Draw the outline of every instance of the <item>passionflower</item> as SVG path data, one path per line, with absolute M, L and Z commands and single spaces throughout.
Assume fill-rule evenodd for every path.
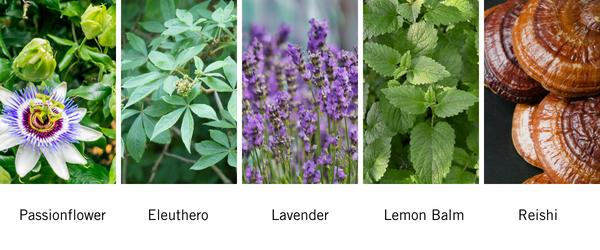
M 84 33 L 87 39 L 92 39 L 96 37 L 102 33 L 110 24 L 112 16 L 108 15 L 106 7 L 103 5 L 97 6 L 89 5 L 85 12 L 81 17 L 81 26 Z
M 39 38 L 34 38 L 26 45 L 15 59 L 12 65 L 13 72 L 20 78 L 26 81 L 34 82 L 38 82 L 50 79 L 53 75 L 56 66 L 56 62 L 53 56 L 52 48 L 47 40 Z
M 3 111 L 0 120 L 0 150 L 6 150 L 18 145 L 15 161 L 16 171 L 22 178 L 34 168 L 41 156 L 43 154 L 56 175 L 65 180 L 69 180 L 69 173 L 66 163 L 79 164 L 86 164 L 87 160 L 82 156 L 73 144 L 79 141 L 95 141 L 101 137 L 102 133 L 79 124 L 86 112 L 85 108 L 80 108 L 72 101 L 66 99 L 66 83 L 62 83 L 54 89 L 37 87 L 30 83 L 26 88 L 19 91 L 12 92 L 0 86 L 0 101 L 3 105 Z

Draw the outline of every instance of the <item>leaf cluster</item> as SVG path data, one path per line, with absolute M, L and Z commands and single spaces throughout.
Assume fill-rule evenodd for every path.
M 237 141 L 237 104 L 236 41 L 235 32 L 237 19 L 234 2 L 221 1 L 215 4 L 208 0 L 185 9 L 186 3 L 169 0 L 165 1 L 148 1 L 143 9 L 136 3 L 130 3 L 123 7 L 123 27 L 127 37 L 122 58 L 122 116 L 123 146 L 126 150 L 125 158 L 131 157 L 137 164 L 124 168 L 129 182 L 158 182 L 229 182 L 228 178 L 235 178 L 235 169 L 218 170 L 218 166 L 226 165 L 237 167 Z M 191 170 L 202 170 L 210 167 L 218 173 L 225 171 L 229 177 L 203 174 L 196 176 Z M 188 90 L 178 85 L 184 82 L 192 87 Z
M 406 1 L 400 0 L 371 0 L 364 5 L 364 73 L 365 79 L 363 87 L 364 136 L 364 183 L 478 183 L 478 134 L 478 80 L 478 0 L 449 0 L 445 1 L 427 0 Z

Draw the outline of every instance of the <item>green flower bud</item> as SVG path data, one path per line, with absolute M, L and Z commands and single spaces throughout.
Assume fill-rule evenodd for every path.
M 191 90 L 194 85 L 194 82 L 190 82 L 186 79 L 180 79 L 175 83 L 175 87 L 179 95 L 185 98 L 186 97 L 190 94 Z
M 116 5 L 113 4 L 108 10 L 107 12 L 110 17 L 110 21 L 105 29 L 103 33 L 98 36 L 100 45 L 108 47 L 113 48 L 116 46 Z
M 84 33 L 87 39 L 92 39 L 101 34 L 110 24 L 111 18 L 108 14 L 105 5 L 98 6 L 94 6 L 90 5 L 85 12 L 81 17 L 81 26 Z
M 14 74 L 23 80 L 33 82 L 38 82 L 50 79 L 53 75 L 56 66 L 56 62 L 53 56 L 52 48 L 47 40 L 39 38 L 34 38 L 30 43 L 26 45 L 20 53 L 14 60 L 12 67 Z

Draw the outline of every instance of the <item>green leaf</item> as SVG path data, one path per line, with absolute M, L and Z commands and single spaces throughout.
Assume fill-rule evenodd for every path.
M 386 125 L 382 111 L 380 107 L 380 102 L 375 102 L 367 114 L 367 121 L 368 127 L 364 133 L 364 137 L 367 144 L 372 142 L 379 138 L 386 137 L 391 137 L 396 134 Z
M 388 128 L 394 133 L 399 133 L 404 134 L 408 132 L 408 130 L 412 128 L 416 119 L 417 115 L 407 113 L 398 108 L 391 104 L 387 97 L 381 94 L 379 104 L 380 102 L 380 108 L 383 119 Z
M 479 121 L 479 105 L 474 105 L 470 107 L 469 108 L 466 112 L 468 116 L 469 121 L 476 123 L 480 122 Z
M 237 157 L 235 152 L 231 151 L 232 152 L 229 152 L 228 156 L 228 160 L 227 160 L 229 165 L 232 167 L 237 167 Z
M 73 46 L 66 52 L 63 58 L 59 63 L 59 70 L 61 71 L 63 70 L 69 65 L 73 58 L 74 53 L 77 51 L 78 47 L 79 46 Z
M 155 129 L 155 126 L 158 121 L 158 118 L 148 116 L 145 113 L 141 115 L 142 117 L 145 133 L 148 138 L 151 138 Z M 171 136 L 170 131 L 168 128 L 150 141 L 161 144 L 167 144 L 171 142 Z
M 436 48 L 436 51 L 432 55 L 432 59 L 433 59 L 444 67 L 450 74 L 450 76 L 442 79 L 437 82 L 437 85 L 448 87 L 455 87 L 460 79 L 460 77 L 463 67 L 463 62 L 458 50 L 446 42 L 446 44 L 442 46 L 442 44 Z
M 49 37 L 57 43 L 61 45 L 68 46 L 78 46 L 78 44 L 70 40 L 62 38 L 60 38 L 50 34 L 46 35 Z
M 182 97 L 178 96 L 163 96 L 162 99 L 167 103 L 174 105 L 182 105 L 184 106 L 188 104 L 186 102 Z
M 421 84 L 434 83 L 446 77 L 450 76 L 449 72 L 445 70 L 445 67 L 441 65 L 434 60 L 428 57 L 420 56 L 419 58 L 413 59 L 412 63 L 413 65 L 413 69 L 407 73 L 407 79 L 408 81 L 414 84 Z
M 61 11 L 60 4 L 60 0 L 40 0 L 36 1 L 37 4 L 41 4 L 46 6 L 49 9 L 55 10 L 60 12 Z
M 148 56 L 152 63 L 157 67 L 164 70 L 171 71 L 175 69 L 175 63 L 168 56 L 161 52 L 156 51 L 152 51 Z
M 236 88 L 237 80 L 237 63 L 230 57 L 228 57 L 224 60 L 230 64 L 228 65 L 223 67 L 223 71 L 227 80 L 232 88 L 234 89 Z M 232 114 L 233 116 L 233 111 Z
M 165 21 L 168 20 L 175 18 L 175 5 L 174 0 L 161 0 L 160 3 L 161 12 Z
M 198 57 L 196 56 L 192 57 L 194 58 L 195 66 L 197 70 L 203 71 L 204 65 L 203 61 Z
M 121 122 L 130 117 L 134 115 L 139 113 L 139 111 L 138 110 L 128 109 L 123 109 L 121 113 Z
M 200 44 L 200 45 L 193 47 L 188 48 L 181 52 L 177 58 L 177 67 L 179 67 L 186 63 L 197 55 L 205 48 L 206 44 Z
M 139 52 L 145 56 L 149 55 L 148 54 L 146 47 L 146 45 L 143 39 L 133 33 L 128 32 L 126 35 L 129 42 L 129 43 L 134 50 Z
M 227 148 L 229 148 L 230 147 L 227 135 L 224 133 L 220 131 L 216 130 L 210 130 L 210 135 L 213 140 Z
M 414 184 L 415 182 L 415 173 L 409 170 L 403 169 L 388 169 L 380 180 L 381 185 L 382 184 Z
M 443 92 L 438 96 L 438 100 L 439 104 L 434 107 L 433 110 L 436 116 L 443 118 L 447 117 L 454 116 L 465 110 L 477 102 L 478 102 L 478 97 L 468 92 L 456 89 L 451 89 L 451 90 Z
M 202 155 L 209 155 L 223 153 L 229 152 L 229 149 L 213 141 L 207 140 L 195 144 L 196 151 Z
M 387 46 L 374 43 L 365 43 L 364 46 L 364 54 L 363 52 L 365 62 L 378 73 L 385 76 L 393 76 L 396 66 L 401 60 L 401 55 L 395 50 Z
M 138 24 L 144 29 L 149 32 L 154 33 L 161 33 L 165 31 L 166 29 L 162 23 L 155 21 L 149 21 L 147 22 L 139 22 Z
M 453 6 L 449 6 L 442 4 L 438 4 L 435 8 L 431 10 L 424 15 L 425 20 L 430 21 L 434 24 L 439 26 L 440 25 L 446 25 L 453 24 L 466 20 L 461 14 L 458 8 Z
M 61 5 L 61 14 L 70 17 L 79 17 L 84 14 L 84 10 L 80 2 L 75 1 L 72 1 L 68 2 L 59 4 Z
M 204 125 L 209 126 L 221 128 L 236 128 L 236 126 L 231 124 L 231 123 L 225 121 L 219 120 L 215 121 L 213 121 L 205 123 L 204 124 Z
M 100 127 L 100 129 L 104 135 L 111 139 L 116 140 L 116 130 L 107 128 Z
M 108 86 L 102 83 L 95 83 L 89 86 L 81 86 L 75 89 L 72 89 L 67 92 L 67 97 L 79 96 L 86 100 L 95 101 L 103 100 L 105 98 L 110 94 L 111 94 L 112 90 L 111 86 Z
M 171 111 L 173 107 L 172 105 L 168 104 L 164 101 L 158 100 L 159 101 L 154 101 L 151 106 L 144 108 L 143 113 L 146 115 L 153 117 L 159 117 Z
M 176 15 L 179 19 L 180 20 L 189 26 L 193 26 L 193 15 L 186 10 L 178 9 L 176 11 Z
M 98 65 L 98 64 L 103 65 L 106 69 L 111 70 L 112 70 L 116 69 L 116 65 L 114 61 L 107 55 L 100 53 L 95 52 L 90 50 L 91 51 L 87 51 L 87 53 L 92 61 Z
M 391 153 L 391 137 L 384 137 L 373 141 L 371 144 L 367 145 L 364 151 L 364 170 L 368 175 L 372 181 L 379 181 L 386 171 Z
M 234 119 L 234 121 L 237 121 L 237 92 L 232 92 L 232 94 L 229 100 L 228 104 L 227 109 L 231 115 Z
M 152 136 L 151 138 L 155 137 L 162 132 L 166 130 L 171 128 L 179 119 L 179 118 L 183 112 L 186 108 L 180 108 L 168 114 L 167 114 L 160 118 L 159 122 L 157 123 Z
M 163 81 L 159 80 L 154 82 L 145 84 L 136 88 L 132 94 L 131 94 L 127 103 L 124 108 L 126 108 L 132 105 L 141 100 L 160 87 L 163 84 L 164 78 Z
M 410 138 L 410 158 L 413 165 L 420 180 L 425 183 L 441 184 L 442 180 L 450 170 L 452 159 L 452 155 L 454 150 L 455 136 L 454 131 L 450 125 L 445 122 L 438 122 L 433 129 L 428 123 L 423 122 L 415 126 L 412 131 Z
M 188 150 L 189 153 L 191 153 L 191 140 L 193 135 L 194 125 L 194 121 L 189 109 L 186 109 L 185 112 L 182 122 L 181 131 L 181 136 L 184 144 Z
M 478 155 L 479 153 L 479 128 L 472 130 L 467 137 L 466 144 L 467 142 L 467 147 L 473 152 Z
M 147 73 L 130 78 L 129 79 L 129 80 L 123 83 L 122 88 L 132 88 L 137 87 L 144 84 L 147 84 L 165 76 L 167 74 L 156 72 L 151 72 Z
M 217 121 L 219 120 L 214 110 L 211 106 L 203 104 L 193 104 L 189 106 L 190 108 L 198 117 L 210 119 Z
M 0 184 L 10 184 L 12 180 L 12 179 L 9 173 L 1 166 L 0 167 Z
M 449 172 L 446 177 L 443 181 L 444 184 L 476 184 L 476 177 L 473 173 L 468 171 L 464 171 L 461 167 L 456 166 L 452 166 Z
M 475 9 L 471 3 L 467 0 L 447 0 L 443 2 L 445 5 L 450 6 L 456 7 L 460 12 L 461 17 L 462 16 L 463 20 L 466 20 L 471 19 L 477 15 L 479 9 Z M 474 19 L 472 20 L 477 20 L 478 19 Z M 474 22 L 477 23 L 476 21 Z
M 420 12 L 421 7 L 424 1 L 425 0 L 418 0 L 413 2 L 412 3 L 412 4 L 407 3 L 399 4 L 397 8 L 397 12 L 406 19 L 413 23 L 415 23 L 418 16 Z
M 218 69 L 222 68 L 226 66 L 230 66 L 231 65 L 229 62 L 225 61 L 217 61 L 212 63 L 205 68 L 203 72 L 206 73 L 211 72 Z
M 226 152 L 222 153 L 215 154 L 202 156 L 190 169 L 193 170 L 202 170 L 207 168 L 217 163 L 227 156 L 229 154 Z
M 208 85 L 209 88 L 218 92 L 229 92 L 233 91 L 231 87 L 229 85 L 222 81 L 218 79 L 213 77 L 208 76 L 200 79 L 203 82 L 207 85 Z
M 426 112 L 428 107 L 432 104 L 426 102 L 425 97 L 425 92 L 420 88 L 416 86 L 408 85 L 404 85 L 402 86 L 390 87 L 386 89 L 382 89 L 381 92 L 385 94 L 386 98 L 389 99 L 390 103 L 395 106 L 410 114 L 418 115 Z
M 141 114 L 134 122 L 129 131 L 126 139 L 126 143 L 127 149 L 129 153 L 135 161 L 139 163 L 144 153 L 146 144 L 146 137 L 142 123 Z
M 118 158 L 115 157 L 112 162 L 111 167 L 109 173 L 109 180 L 108 184 L 115 184 L 116 182 L 116 166 L 116 162 Z
M 437 37 L 438 31 L 434 26 L 433 23 L 429 22 L 422 21 L 411 26 L 406 33 L 401 33 L 399 38 L 396 41 L 394 46 L 400 53 L 404 53 L 410 50 L 413 57 L 422 56 L 427 56 L 434 51 L 437 46 L 438 36 Z
M 163 85 L 163 89 L 170 95 L 175 91 L 175 83 L 180 79 L 176 76 L 172 76 L 172 75 L 166 78 Z
M 97 164 L 92 162 L 88 159 L 88 165 L 84 166 L 83 165 L 67 164 L 68 170 L 69 170 L 70 178 L 68 181 L 69 184 L 107 184 L 109 180 L 108 172 L 106 168 L 102 166 L 98 166 Z
M 453 161 L 460 165 L 464 165 L 469 163 L 471 159 L 471 156 L 463 149 L 459 147 L 455 147 L 454 150 L 453 157 Z
M 363 14 L 363 40 L 366 39 L 383 34 L 389 33 L 402 27 L 402 18 L 397 16 L 396 11 L 397 5 L 397 1 L 383 0 L 371 0 L 364 5 Z

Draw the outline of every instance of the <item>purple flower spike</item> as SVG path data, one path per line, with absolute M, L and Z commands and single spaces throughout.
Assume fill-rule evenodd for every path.
M 248 183 L 262 184 L 263 176 L 261 176 L 260 171 L 260 170 L 252 168 L 251 166 L 247 166 L 245 173 L 246 181 Z
M 254 147 L 259 147 L 263 144 L 264 138 L 264 130 L 265 128 L 264 123 L 264 119 L 261 114 L 256 114 L 248 114 L 246 118 L 247 119 L 246 124 L 243 129 L 244 136 L 250 145 Z
M 303 164 L 302 169 L 304 170 L 303 179 L 303 183 L 306 184 L 316 184 L 320 181 L 321 175 L 321 174 L 320 170 L 316 170 L 316 166 L 317 167 L 313 161 L 309 160 L 310 161 L 307 161 Z
M 316 52 L 318 50 L 323 50 L 326 45 L 326 38 L 328 34 L 330 34 L 328 26 L 329 22 L 326 18 L 320 21 L 314 19 L 314 18 L 309 21 L 310 25 L 311 23 L 311 28 L 307 34 L 309 39 L 308 46 L 308 50 L 312 52 Z
M 278 45 L 280 45 L 287 41 L 290 33 L 292 30 L 293 29 L 289 26 L 283 23 L 280 26 L 278 31 L 275 37 L 276 37 L 277 46 Z
M 305 110 L 304 105 L 300 105 L 298 113 L 300 122 L 300 127 L 303 133 L 303 138 L 305 141 L 309 141 L 311 136 L 313 135 L 316 129 L 315 122 L 316 124 L 316 118 L 314 114 L 309 110 Z
M 340 184 L 340 182 L 343 182 L 347 176 L 344 172 L 342 168 L 335 167 L 334 172 L 334 178 L 333 184 Z

